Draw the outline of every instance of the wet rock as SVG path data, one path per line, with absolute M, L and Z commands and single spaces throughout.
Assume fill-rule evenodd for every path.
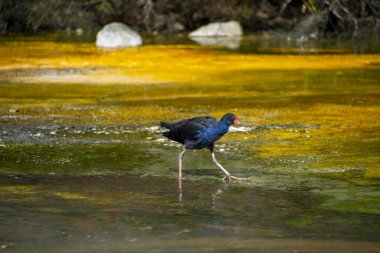
M 189 37 L 218 36 L 227 36 L 225 37 L 234 36 L 239 36 L 243 35 L 242 27 L 241 26 L 239 22 L 235 21 L 230 21 L 228 22 L 218 22 L 209 24 L 201 27 L 194 31 L 189 34 Z
M 141 36 L 126 25 L 122 23 L 115 22 L 105 26 L 97 33 L 96 42 L 96 46 L 99 47 L 113 48 L 122 47 L 131 47 L 138 46 L 142 44 L 142 40 Z

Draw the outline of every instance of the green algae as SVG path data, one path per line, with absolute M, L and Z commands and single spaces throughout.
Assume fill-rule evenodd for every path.
M 321 205 L 321 208 L 331 210 L 338 211 L 351 212 L 371 214 L 379 214 L 380 206 L 378 201 L 380 197 L 380 193 L 375 189 L 364 191 L 353 192 L 346 189 L 334 189 L 330 190 L 327 190 L 323 192 L 325 195 L 331 197 Z
M 323 216 L 318 214 L 310 215 L 305 214 L 290 220 L 289 219 L 286 223 L 293 226 L 304 228 L 311 225 L 314 222 L 319 222 L 319 219 L 323 218 Z

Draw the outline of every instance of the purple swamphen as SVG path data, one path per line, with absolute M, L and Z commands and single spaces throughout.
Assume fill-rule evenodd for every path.
M 231 175 L 215 158 L 214 149 L 214 143 L 227 133 L 230 125 L 234 124 L 235 126 L 239 126 L 239 121 L 236 115 L 231 113 L 226 113 L 218 122 L 215 118 L 207 116 L 203 117 L 198 117 L 182 120 L 176 123 L 159 122 L 161 126 L 169 130 L 163 133 L 164 136 L 174 141 L 184 144 L 184 149 L 179 156 L 179 179 L 182 179 L 182 162 L 184 153 L 189 149 L 199 149 L 208 148 L 211 153 L 213 162 L 222 170 L 225 175 L 224 179 L 227 178 L 231 181 L 233 179 L 241 179 Z

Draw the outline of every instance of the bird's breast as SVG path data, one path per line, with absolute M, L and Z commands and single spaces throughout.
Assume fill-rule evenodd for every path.
M 206 139 L 210 142 L 213 142 L 217 140 L 223 136 L 224 134 L 224 132 L 220 131 L 220 129 L 215 127 L 211 127 L 207 129 L 204 135 Z

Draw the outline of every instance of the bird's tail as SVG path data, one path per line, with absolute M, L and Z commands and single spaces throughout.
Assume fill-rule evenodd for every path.
M 170 130 L 172 130 L 173 127 L 172 124 L 165 122 L 160 122 L 160 126 L 166 128 Z
M 169 123 L 165 122 L 160 122 L 160 126 L 165 128 L 169 130 L 169 131 L 164 132 L 163 135 L 168 138 L 171 139 L 172 139 L 172 134 L 171 130 L 173 129 L 173 125 Z
M 163 133 L 163 136 L 168 137 L 166 138 L 172 139 L 172 132 L 168 131 L 167 131 Z

